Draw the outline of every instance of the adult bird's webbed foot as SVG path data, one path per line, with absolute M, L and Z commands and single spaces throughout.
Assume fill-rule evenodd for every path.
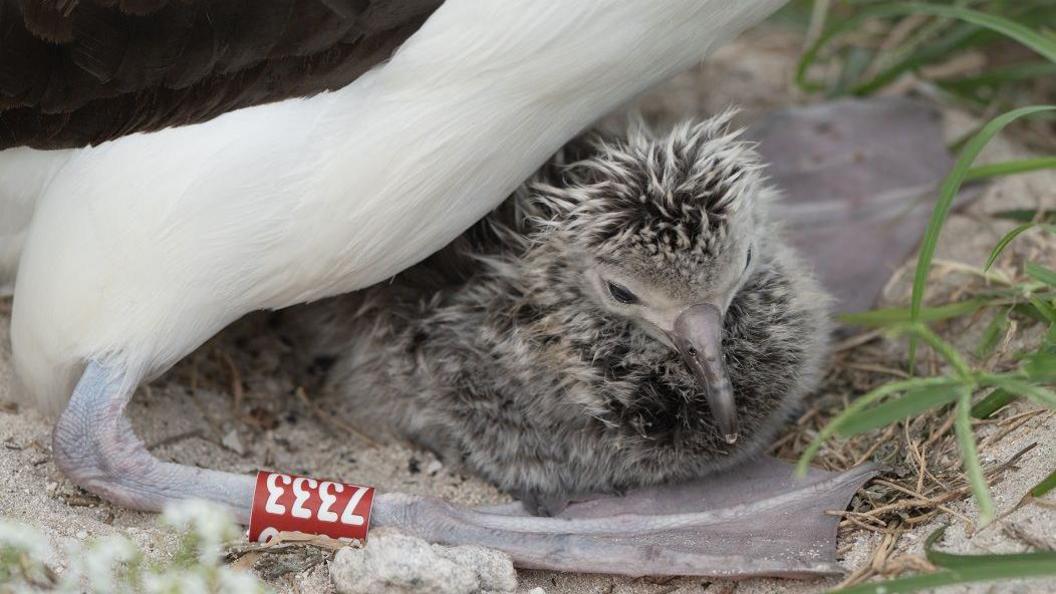
M 759 149 L 768 163 L 769 180 L 784 192 L 775 212 L 786 227 L 788 237 L 817 272 L 826 289 L 837 298 L 836 312 L 860 311 L 872 307 L 892 272 L 915 251 L 933 208 L 936 189 L 953 164 L 944 137 L 940 111 L 925 102 L 899 96 L 838 101 L 775 111 L 749 130 L 748 136 L 759 142 Z M 958 202 L 959 207 L 979 193 L 966 186 Z
M 838 518 L 825 512 L 844 508 L 857 488 L 875 472 L 867 466 L 840 473 L 812 470 L 804 480 L 794 478 L 791 465 L 772 459 L 759 459 L 727 472 L 690 483 L 634 490 L 621 497 L 605 497 L 570 505 L 554 518 L 529 517 L 520 503 L 467 510 L 438 500 L 397 494 L 381 495 L 375 500 L 375 524 L 391 526 L 434 542 L 449 544 L 476 544 L 507 552 L 518 567 L 630 575 L 690 575 L 740 577 L 761 575 L 793 577 L 837 573 L 841 571 L 835 561 L 835 541 Z
M 160 461 L 151 455 L 135 434 L 123 411 L 138 383 L 119 369 L 90 360 L 64 411 L 58 419 L 53 434 L 53 451 L 56 464 L 74 483 L 119 505 L 146 511 L 160 511 L 167 502 L 186 499 L 202 499 L 228 506 L 240 521 L 247 521 L 253 495 L 254 477 L 245 476 Z

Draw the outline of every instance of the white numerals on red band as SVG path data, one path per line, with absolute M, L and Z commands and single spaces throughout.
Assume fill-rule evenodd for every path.
M 342 539 L 365 539 L 369 524 L 369 519 L 374 493 L 373 488 L 276 473 L 260 471 L 257 478 L 249 534 L 251 541 L 266 542 L 282 531 L 294 531 L 312 534 L 319 534 Z

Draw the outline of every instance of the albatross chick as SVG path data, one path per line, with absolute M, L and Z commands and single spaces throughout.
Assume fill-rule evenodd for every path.
M 820 378 L 830 333 L 829 300 L 767 215 L 777 193 L 767 185 L 757 153 L 730 129 L 728 113 L 700 123 L 680 125 L 663 136 L 637 125 L 621 138 L 588 137 L 568 145 L 504 203 L 445 250 L 389 282 L 332 305 L 316 322 L 325 326 L 324 348 L 340 355 L 328 381 L 357 422 L 374 431 L 384 426 L 516 495 L 535 513 L 556 514 L 571 500 L 593 494 L 696 478 L 723 469 L 760 452 Z

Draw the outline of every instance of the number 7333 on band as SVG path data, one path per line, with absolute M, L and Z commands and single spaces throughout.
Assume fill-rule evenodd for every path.
M 336 539 L 365 541 L 374 495 L 374 488 L 267 471 L 260 471 L 257 476 L 249 529 L 249 540 L 257 542 L 266 543 L 280 532 L 298 532 L 328 536 Z

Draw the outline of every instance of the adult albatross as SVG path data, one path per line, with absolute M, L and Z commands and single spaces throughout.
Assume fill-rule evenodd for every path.
M 122 411 L 139 382 L 162 372 L 233 320 L 253 310 L 275 309 L 361 288 L 390 277 L 446 244 L 496 205 L 563 143 L 601 115 L 703 58 L 710 50 L 778 8 L 786 0 L 588 0 L 497 2 L 490 0 L 312 0 L 192 2 L 157 0 L 52 0 L 0 3 L 0 215 L 0 287 L 13 282 L 15 298 L 11 332 L 16 369 L 37 403 L 60 413 L 54 433 L 54 460 L 75 483 L 122 506 L 155 511 L 174 499 L 200 498 L 224 504 L 246 521 L 253 496 L 254 478 L 158 461 L 137 440 Z M 575 523 L 563 523 L 560 536 L 543 520 L 466 512 L 393 494 L 376 502 L 377 522 L 422 529 L 438 540 L 502 544 L 530 563 L 545 566 L 597 559 L 602 550 L 576 539 L 605 539 L 589 521 L 580 528 L 586 536 L 568 537 Z M 657 542 L 629 545 L 617 535 L 605 547 L 612 568 L 646 573 L 703 571 L 698 553 L 658 554 Z M 728 557 L 714 559 L 715 571 L 731 573 L 819 571 L 811 562 L 728 565 Z M 644 522 L 641 529 L 655 536 L 660 522 Z

